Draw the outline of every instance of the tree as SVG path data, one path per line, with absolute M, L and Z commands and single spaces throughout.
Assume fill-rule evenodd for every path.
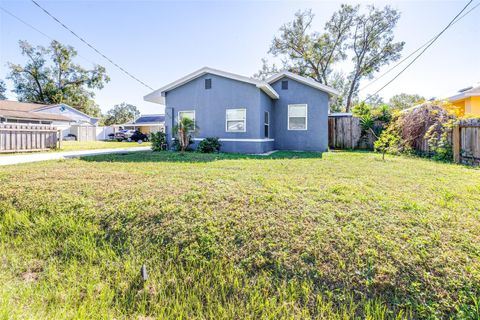
M 94 89 L 102 89 L 109 80 L 104 67 L 96 65 L 92 69 L 88 70 L 73 62 L 77 54 L 74 48 L 70 46 L 65 46 L 56 41 L 52 41 L 49 47 L 38 46 L 34 47 L 26 41 L 20 41 L 19 44 L 22 54 L 28 58 L 25 65 L 9 63 L 10 72 L 8 78 L 14 82 L 14 91 L 19 101 L 50 104 L 66 103 L 91 116 L 100 116 L 100 110 L 94 101 Z
M 340 104 L 346 103 L 346 112 L 350 111 L 357 97 L 359 85 L 362 79 L 369 78 L 383 66 L 398 59 L 404 46 L 403 42 L 394 42 L 393 30 L 400 16 L 397 11 L 387 6 L 380 10 L 372 6 L 368 7 L 367 13 L 360 13 L 360 6 L 342 5 L 340 9 L 327 21 L 322 32 L 310 32 L 311 27 L 314 16 L 311 10 L 299 11 L 295 14 L 294 20 L 281 26 L 279 35 L 274 37 L 269 53 L 276 57 L 281 59 L 285 69 L 313 79 L 319 82 L 333 87 L 342 93 L 333 104 L 332 110 L 340 110 Z M 346 77 L 333 68 L 345 59 L 352 56 L 352 69 Z M 263 67 L 256 76 L 262 75 L 276 69 L 268 67 L 263 59 Z
M 400 53 L 404 46 L 404 42 L 394 42 L 393 30 L 400 17 L 399 12 L 388 6 L 382 9 L 377 9 L 373 6 L 368 6 L 368 12 L 365 14 L 360 14 L 355 17 L 353 33 L 349 48 L 353 51 L 353 60 L 354 67 L 349 77 L 349 88 L 346 100 L 346 111 L 348 112 L 351 108 L 353 99 L 358 92 L 358 88 L 361 80 L 365 78 L 372 78 L 373 74 L 379 71 L 381 67 L 400 58 Z
M 174 133 L 176 136 L 180 150 L 182 153 L 187 149 L 191 142 L 191 133 L 195 131 L 198 128 L 196 128 L 194 120 L 191 119 L 186 117 L 183 117 L 179 122 L 173 129 Z
M 5 93 L 7 89 L 4 81 L 2 80 L 0 80 L 0 100 L 6 100 L 7 98 L 5 94 Z
M 401 93 L 391 97 L 389 101 L 389 106 L 390 104 L 391 108 L 401 110 L 409 108 L 415 105 L 420 104 L 425 102 L 425 98 L 417 94 L 411 94 Z
M 122 102 L 121 104 L 115 105 L 112 109 L 108 111 L 103 121 L 106 126 L 117 124 L 121 124 L 131 122 L 135 120 L 140 114 L 140 112 L 136 106 Z

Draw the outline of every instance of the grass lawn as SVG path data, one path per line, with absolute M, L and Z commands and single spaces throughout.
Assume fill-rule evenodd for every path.
M 61 149 L 53 151 L 65 151 L 88 150 L 98 149 L 115 148 L 123 148 L 145 146 L 150 146 L 150 143 L 148 142 L 140 144 L 136 142 L 129 142 L 107 141 L 84 141 L 86 142 L 78 141 L 62 141 Z
M 153 318 L 198 319 L 275 319 L 279 318 L 360 319 L 410 318 L 419 319 L 480 319 L 480 170 L 414 158 L 388 157 L 384 163 L 379 155 L 371 153 L 335 152 L 320 155 L 313 153 L 275 153 L 268 157 L 257 156 L 185 154 L 163 152 L 102 156 L 0 167 L 0 318 L 85 318 L 148 319 Z M 142 264 L 147 266 L 148 280 L 143 282 L 139 274 Z

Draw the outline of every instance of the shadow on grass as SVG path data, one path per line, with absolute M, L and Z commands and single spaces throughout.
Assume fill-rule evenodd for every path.
M 130 153 L 110 154 L 94 156 L 82 157 L 79 159 L 89 162 L 184 162 L 188 163 L 197 162 L 209 162 L 221 160 L 228 160 L 251 159 L 261 160 L 282 159 L 293 159 L 316 158 L 320 159 L 322 157 L 322 153 L 318 152 L 304 152 L 282 151 L 275 152 L 269 155 L 253 155 L 230 153 L 226 153 L 206 154 L 194 152 L 187 152 L 183 153 L 167 151 L 163 151 L 161 152 L 140 152 Z

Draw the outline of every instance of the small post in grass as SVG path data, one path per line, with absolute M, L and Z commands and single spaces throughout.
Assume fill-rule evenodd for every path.
M 148 279 L 148 275 L 147 271 L 146 266 L 144 263 L 141 268 L 141 276 L 144 282 L 145 281 Z

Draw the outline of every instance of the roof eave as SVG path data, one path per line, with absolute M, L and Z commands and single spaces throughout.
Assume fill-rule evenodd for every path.
M 302 76 L 287 72 L 284 71 L 276 74 L 267 79 L 266 82 L 270 84 L 277 81 L 282 78 L 285 77 L 289 78 L 293 80 L 297 81 L 309 86 L 327 93 L 332 96 L 336 96 L 340 95 L 340 92 L 333 88 L 322 84 L 317 82 L 313 83 L 314 80 L 311 80 Z

